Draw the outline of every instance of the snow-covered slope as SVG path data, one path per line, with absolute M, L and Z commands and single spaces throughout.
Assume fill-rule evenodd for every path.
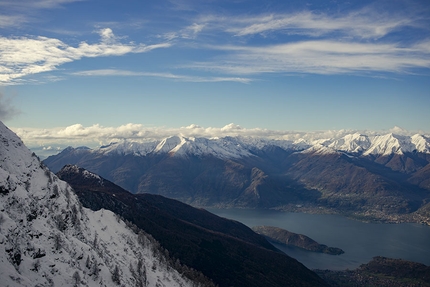
M 200 138 L 178 136 L 174 136 L 158 141 L 153 141 L 140 143 L 126 140 L 101 147 L 92 152 L 107 154 L 130 154 L 144 156 L 151 154 L 163 154 L 167 153 L 173 156 L 202 155 L 211 155 L 220 158 L 236 158 L 252 156 L 255 152 L 270 146 L 275 146 L 287 150 L 303 151 L 309 149 L 313 151 L 324 147 L 324 153 L 346 152 L 356 155 L 377 155 L 403 154 L 406 152 L 415 152 L 430 153 L 430 138 L 422 135 L 417 134 L 413 136 L 403 136 L 390 133 L 383 135 L 365 135 L 358 133 L 352 133 L 339 138 L 331 138 L 312 140 L 301 138 L 294 141 L 278 139 L 278 140 L 260 138 L 244 137 Z
M 350 134 L 343 137 L 343 138 L 332 141 L 328 144 L 328 147 L 333 148 L 331 149 L 342 151 L 354 153 L 360 153 L 369 148 L 371 144 L 369 137 L 365 135 L 362 135 L 358 133 L 353 133 L 355 134 Z
M 419 151 L 417 147 L 411 139 L 413 138 L 406 136 L 395 135 L 391 133 L 385 135 L 377 136 L 373 138 L 370 146 L 364 153 L 366 155 L 372 154 L 373 155 L 383 155 L 398 154 L 402 154 L 405 152 L 411 152 L 415 150 Z
M 144 232 L 135 233 L 118 217 L 111 212 L 103 209 L 95 212 L 82 207 L 70 186 L 59 179 L 40 163 L 39 159 L 26 148 L 20 139 L 0 122 L 0 270 L 1 286 L 192 286 L 192 282 L 182 277 L 178 272 L 167 265 L 163 255 L 158 252 L 156 246 Z

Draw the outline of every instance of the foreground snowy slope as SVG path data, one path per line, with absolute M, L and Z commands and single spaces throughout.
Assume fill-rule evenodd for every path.
M 188 279 L 184 279 L 177 271 L 168 266 L 164 256 L 158 251 L 157 246 L 144 232 L 135 233 L 119 218 L 111 212 L 103 209 L 96 212 L 83 208 L 69 185 L 59 179 L 40 163 L 39 159 L 27 149 L 19 138 L 0 122 L 0 270 L 1 286 L 169 286 L 195 286 Z

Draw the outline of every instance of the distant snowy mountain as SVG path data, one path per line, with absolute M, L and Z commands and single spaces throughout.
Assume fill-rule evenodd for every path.
M 43 165 L 36 156 L 29 151 L 18 137 L 0 122 L 0 270 L 1 286 L 193 286 L 193 283 L 183 277 L 163 260 L 163 255 L 159 253 L 152 240 L 143 232 L 136 234 L 117 216 L 110 211 L 101 209 L 95 212 L 82 207 L 77 197 L 68 184 L 60 180 Z
M 202 138 L 174 136 L 158 141 L 140 143 L 126 140 L 95 149 L 67 149 L 56 155 L 47 158 L 44 162 L 55 173 L 68 164 L 74 164 L 96 173 L 133 193 L 153 193 L 176 199 L 197 206 L 264 208 L 274 208 L 286 210 L 295 210 L 297 206 L 308 206 L 313 210 L 327 209 L 331 212 L 339 212 L 394 221 L 401 215 L 405 220 L 430 222 L 422 208 L 430 197 L 430 186 L 428 182 L 430 175 L 430 137 L 418 134 L 409 136 L 390 133 L 382 135 L 353 133 L 333 138 L 321 138 L 309 140 L 309 136 L 290 140 L 244 137 Z
M 242 137 L 206 138 L 198 138 L 178 136 L 173 136 L 159 141 L 143 142 L 130 141 L 126 140 L 101 147 L 92 151 L 96 153 L 105 154 L 118 154 L 125 155 L 130 154 L 144 156 L 152 154 L 169 154 L 173 156 L 182 156 L 193 155 L 198 156 L 207 155 L 211 155 L 221 159 L 247 157 L 252 156 L 254 152 L 271 146 L 279 147 L 285 150 L 292 150 L 301 151 L 310 148 L 313 150 L 320 148 L 324 148 L 326 153 L 344 152 L 356 155 L 374 155 L 378 156 L 394 154 L 403 154 L 409 152 L 413 152 L 430 153 L 430 138 L 418 134 L 411 136 L 396 135 L 391 133 L 383 135 L 371 136 L 356 133 L 346 135 L 341 138 L 333 138 L 313 140 L 299 139 L 294 141 L 288 140 L 277 140 L 260 138 Z

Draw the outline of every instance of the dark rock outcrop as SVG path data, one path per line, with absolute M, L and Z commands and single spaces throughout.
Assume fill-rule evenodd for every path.
M 277 243 L 294 246 L 310 251 L 329 254 L 332 255 L 339 255 L 345 253 L 342 249 L 334 247 L 329 247 L 326 245 L 320 244 L 314 240 L 305 235 L 294 233 L 284 229 L 276 227 L 266 226 L 257 226 L 252 228 L 255 232 L 264 236 L 270 241 Z

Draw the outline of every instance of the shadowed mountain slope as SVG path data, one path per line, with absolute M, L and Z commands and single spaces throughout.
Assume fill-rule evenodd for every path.
M 171 255 L 187 265 L 200 271 L 220 286 L 326 286 L 325 282 L 314 273 L 295 260 L 277 250 L 261 236 L 239 222 L 221 218 L 201 209 L 197 209 L 177 201 L 157 195 L 145 194 L 132 194 L 96 175 L 76 166 L 69 165 L 64 167 L 57 175 L 72 186 L 80 199 L 83 205 L 95 210 L 102 208 L 109 209 L 125 218 L 152 235 Z

